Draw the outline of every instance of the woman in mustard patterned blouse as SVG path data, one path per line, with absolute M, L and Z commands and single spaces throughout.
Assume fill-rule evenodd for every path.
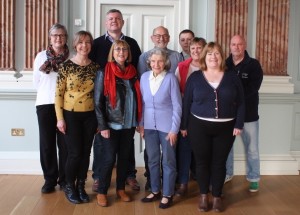
M 97 127 L 97 122 L 94 110 L 94 81 L 96 72 L 99 68 L 98 64 L 91 61 L 88 57 L 89 51 L 90 53 L 93 39 L 91 33 L 84 31 L 80 31 L 75 34 L 73 41 L 73 47 L 76 53 L 74 57 L 66 61 L 60 66 L 58 75 L 55 99 L 55 107 L 57 118 L 57 126 L 60 131 L 65 134 L 65 139 L 68 151 L 68 155 L 66 165 L 66 186 L 65 190 L 66 198 L 72 203 L 77 204 L 83 202 L 89 202 L 89 197 L 85 191 L 85 182 L 89 165 L 90 152 Z

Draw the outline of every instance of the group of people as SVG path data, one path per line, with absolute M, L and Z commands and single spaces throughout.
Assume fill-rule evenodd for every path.
M 218 212 L 224 211 L 221 197 L 224 184 L 233 178 L 233 156 L 232 147 L 236 136 L 241 134 L 245 146 L 247 161 L 247 178 L 250 182 L 250 192 L 258 192 L 259 170 L 258 132 L 258 91 L 262 81 L 263 73 L 259 62 L 248 55 L 244 38 L 237 34 L 230 41 L 231 55 L 226 59 L 220 45 L 195 36 L 191 30 L 183 30 L 179 36 L 182 53 L 167 48 L 170 36 L 167 28 L 160 26 L 154 29 L 151 38 L 154 48 L 142 54 L 137 42 L 133 38 L 123 35 L 122 30 L 124 23 L 122 14 L 118 9 L 107 11 L 105 24 L 107 32 L 95 40 L 88 31 L 79 31 L 74 35 L 72 44 L 75 54 L 71 58 L 67 44 L 68 34 L 66 28 L 60 24 L 54 24 L 49 31 L 49 45 L 47 49 L 37 54 L 34 63 L 33 81 L 37 90 L 36 109 L 38 118 L 40 141 L 40 159 L 45 181 L 41 193 L 52 193 L 58 183 L 64 191 L 67 199 L 74 204 L 89 202 L 89 196 L 85 190 L 90 154 L 93 146 L 93 183 L 92 190 L 97 193 L 97 204 L 104 207 L 108 206 L 107 193 L 111 182 L 112 170 L 116 164 L 116 196 L 125 202 L 131 201 L 131 197 L 125 190 L 126 183 L 134 190 L 140 190 L 140 186 L 136 178 L 136 172 L 134 152 L 134 137 L 136 130 L 145 139 L 145 149 L 144 153 L 146 182 L 145 190 L 152 191 L 140 201 L 146 203 L 160 200 L 159 208 L 165 209 L 172 205 L 174 195 L 183 196 L 187 194 L 190 175 L 197 181 L 200 189 L 200 195 L 198 207 L 199 211 L 208 211 L 210 207 L 208 193 L 212 194 L 212 209 Z

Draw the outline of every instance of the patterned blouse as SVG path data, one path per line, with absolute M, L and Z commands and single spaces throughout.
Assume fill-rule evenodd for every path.
M 66 60 L 59 68 L 59 69 L 56 87 L 55 100 L 55 108 L 58 121 L 63 119 L 63 110 L 71 111 L 76 112 L 83 112 L 90 111 L 94 110 L 94 81 L 96 72 L 99 68 L 99 65 L 93 62 L 85 66 L 81 66 L 76 64 L 70 60 Z

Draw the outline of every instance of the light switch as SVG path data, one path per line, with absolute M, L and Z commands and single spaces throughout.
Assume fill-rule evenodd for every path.
M 74 21 L 74 25 L 77 26 L 82 26 L 82 19 L 75 19 Z

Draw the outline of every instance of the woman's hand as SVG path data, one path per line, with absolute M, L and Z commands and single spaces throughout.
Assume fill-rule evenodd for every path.
M 233 132 L 233 136 L 236 136 L 241 134 L 242 130 L 240 129 L 234 128 Z
M 176 145 L 177 139 L 177 134 L 170 132 L 169 132 L 166 138 L 166 140 L 169 140 L 171 145 L 172 146 Z
M 138 126 L 136 129 L 136 131 L 140 133 L 141 137 L 144 138 L 144 127 L 142 126 Z
M 58 120 L 57 123 L 57 127 L 60 132 L 64 134 L 66 134 L 66 124 L 64 120 Z
M 110 136 L 110 130 L 108 129 L 109 130 L 104 130 L 100 131 L 102 137 L 107 138 L 111 137 Z
M 187 130 L 180 130 L 182 137 L 186 137 L 187 135 Z

